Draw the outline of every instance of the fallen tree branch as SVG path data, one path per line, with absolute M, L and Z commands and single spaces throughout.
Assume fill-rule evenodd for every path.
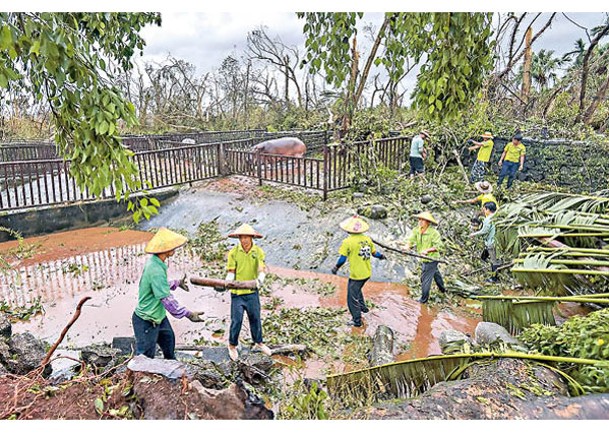
M 405 255 L 428 260 L 432 261 L 436 261 L 442 263 L 448 263 L 448 262 L 444 260 L 421 255 L 391 247 L 377 241 L 378 240 L 371 239 L 374 243 L 385 249 L 398 253 Z
M 80 315 L 82 307 L 86 301 L 92 298 L 88 296 L 81 299 L 76 308 L 76 310 L 71 320 L 62 331 L 58 339 L 49 350 L 47 354 L 40 364 L 40 367 L 43 368 L 48 364 L 54 352 L 59 345 L 62 341 L 70 328 Z
M 228 281 L 220 279 L 216 279 L 203 277 L 197 277 L 195 276 L 190 278 L 190 283 L 201 286 L 213 287 L 215 289 L 222 289 L 222 291 L 228 288 L 239 289 L 256 289 L 257 285 L 256 280 L 240 281 Z

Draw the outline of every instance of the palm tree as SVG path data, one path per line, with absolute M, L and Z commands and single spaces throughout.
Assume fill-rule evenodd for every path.
M 533 55 L 531 67 L 531 75 L 534 81 L 538 85 L 540 92 L 548 89 L 549 85 L 555 83 L 558 77 L 557 70 L 563 66 L 566 61 L 565 57 L 559 58 L 554 56 L 554 50 L 547 50 L 543 49 Z

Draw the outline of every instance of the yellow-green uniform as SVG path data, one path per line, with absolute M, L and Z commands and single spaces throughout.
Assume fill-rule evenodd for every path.
M 489 162 L 492 152 L 494 144 L 493 140 L 489 139 L 489 140 L 484 141 L 479 149 L 477 156 L 477 160 L 483 162 Z
M 435 247 L 436 251 L 426 254 L 426 256 L 434 259 L 440 257 L 440 253 L 445 248 L 439 233 L 435 228 L 430 226 L 426 229 L 425 233 L 421 234 L 420 226 L 414 229 L 409 239 L 410 246 L 415 245 L 418 253 L 430 248 Z M 423 262 L 428 262 L 432 260 L 423 259 Z
M 425 254 L 430 260 L 422 259 L 421 284 L 422 293 L 419 303 L 427 303 L 429 298 L 431 288 L 432 280 L 435 281 L 440 291 L 444 293 L 446 290 L 443 278 L 438 268 L 438 262 L 434 259 L 439 259 L 440 253 L 445 249 L 439 233 L 436 229 L 430 226 L 426 229 L 425 233 L 421 234 L 420 226 L 414 229 L 409 240 L 410 245 L 416 245 L 417 252 L 420 254 L 427 249 L 434 247 L 436 251 Z
M 490 193 L 485 193 L 487 194 L 482 194 L 477 197 L 476 199 L 482 206 L 488 202 L 494 202 L 498 209 L 498 202 L 494 196 Z
M 227 270 L 235 270 L 235 281 L 241 281 L 254 280 L 258 277 L 259 270 L 265 267 L 265 252 L 258 246 L 253 244 L 249 252 L 245 252 L 241 244 L 238 244 L 228 252 Z M 254 293 L 256 290 L 244 289 L 230 289 L 230 292 L 237 295 L 242 295 Z
M 526 156 L 526 148 L 524 144 L 520 143 L 516 146 L 512 141 L 505 146 L 504 150 L 506 153 L 505 157 L 505 161 L 513 162 L 518 163 L 521 156 Z
M 339 249 L 339 254 L 346 257 L 349 262 L 350 273 L 349 277 L 354 280 L 361 280 L 370 278 L 372 270 L 371 261 L 371 256 L 376 253 L 376 249 L 370 237 L 363 234 L 351 234 L 346 238 L 344 239 Z

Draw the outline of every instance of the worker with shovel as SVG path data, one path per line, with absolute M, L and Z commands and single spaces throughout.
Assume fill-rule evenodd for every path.
M 434 280 L 440 291 L 444 294 L 446 291 L 443 279 L 438 267 L 440 253 L 445 249 L 439 233 L 431 224 L 437 225 L 436 219 L 432 216 L 430 212 L 426 211 L 415 216 L 418 218 L 418 227 L 414 229 L 406 245 L 406 251 L 410 250 L 412 246 L 416 246 L 417 254 L 429 257 L 422 260 L 422 270 L 421 281 L 422 293 L 421 298 L 417 301 L 423 304 L 428 302 L 432 280 Z
M 363 234 L 369 229 L 368 223 L 362 218 L 356 215 L 345 220 L 339 224 L 340 228 L 349 233 L 348 237 L 344 239 L 339 249 L 340 256 L 336 264 L 332 270 L 332 274 L 337 274 L 338 270 L 345 262 L 349 261 L 349 277 L 347 289 L 347 303 L 352 319 L 347 325 L 361 328 L 362 322 L 361 314 L 370 311 L 365 302 L 362 289 L 367 280 L 370 278 L 372 269 L 371 262 L 371 257 L 373 256 L 384 261 L 385 256 L 376 249 L 370 237 Z
M 231 295 L 231 320 L 228 349 L 230 358 L 235 362 L 239 357 L 237 348 L 239 336 L 242 325 L 244 310 L 247 314 L 250 327 L 251 337 L 254 343 L 254 350 L 262 351 L 266 356 L 271 356 L 271 350 L 263 343 L 261 317 L 261 306 L 258 291 L 264 281 L 266 273 L 265 256 L 263 249 L 254 243 L 253 239 L 264 237 L 247 224 L 243 224 L 227 237 L 239 239 L 239 243 L 230 250 L 228 254 L 226 281 L 241 281 L 256 280 L 257 288 L 253 289 L 247 289 L 229 288 Z
M 181 306 L 170 292 L 179 287 L 189 292 L 185 275 L 181 280 L 167 281 L 167 259 L 173 255 L 177 249 L 187 243 L 187 238 L 166 228 L 160 228 L 144 248 L 146 253 L 152 254 L 146 263 L 139 283 L 138 302 L 132 317 L 132 321 L 136 344 L 136 355 L 143 354 L 150 358 L 155 358 L 156 344 L 160 347 L 165 359 L 175 359 L 175 335 L 166 313 L 169 312 L 173 317 L 180 318 L 186 317 L 193 322 L 202 322 L 203 320 L 200 316 L 204 312 L 193 312 Z

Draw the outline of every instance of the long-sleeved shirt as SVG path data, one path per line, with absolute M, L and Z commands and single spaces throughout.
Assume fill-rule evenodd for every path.
M 490 247 L 494 246 L 495 240 L 496 228 L 494 222 L 492 222 L 492 215 L 484 217 L 482 228 L 478 231 L 471 234 L 474 236 L 480 235 L 485 236 L 485 246 Z
M 439 233 L 436 229 L 430 226 L 426 230 L 422 235 L 420 227 L 414 228 L 409 239 L 409 245 L 416 245 L 416 249 L 419 254 L 430 248 L 436 248 L 436 251 L 425 254 L 426 256 L 434 259 L 440 257 L 440 253 L 445 249 Z M 434 260 L 429 260 L 423 259 L 422 262 L 429 262 Z
M 167 266 L 158 256 L 153 254 L 147 262 L 139 282 L 138 301 L 135 311 L 140 318 L 159 324 L 166 316 L 168 310 L 173 316 L 178 318 L 186 316 L 191 312 L 180 306 L 170 293 L 172 289 L 177 288 L 177 283 L 173 280 L 170 286 L 167 277 Z

